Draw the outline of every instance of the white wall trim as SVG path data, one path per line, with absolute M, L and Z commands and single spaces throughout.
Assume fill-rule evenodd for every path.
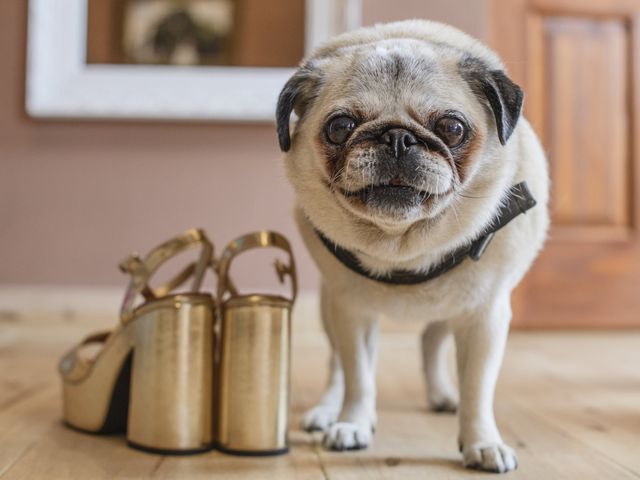
M 26 109 L 31 116 L 41 118 L 91 118 L 116 119 L 269 121 L 273 119 L 277 97 L 280 90 L 294 70 L 286 68 L 201 67 L 133 66 L 109 65 L 86 65 L 87 0 L 29 0 L 29 16 Z M 306 50 L 308 51 L 333 35 L 359 26 L 361 21 L 361 0 L 306 0 Z
M 94 314 L 113 314 L 115 321 L 124 292 L 124 287 L 78 287 L 26 286 L 0 285 L 0 312 L 26 314 L 37 312 L 61 312 L 70 311 Z
M 25 315 L 47 313 L 55 314 L 69 312 L 76 314 L 93 314 L 113 316 L 115 325 L 125 287 L 41 286 L 19 285 L 0 285 L 0 314 L 14 314 Z M 318 295 L 315 290 L 301 291 L 296 301 L 296 316 L 295 321 L 308 321 L 309 317 L 317 318 L 319 309 L 318 304 Z

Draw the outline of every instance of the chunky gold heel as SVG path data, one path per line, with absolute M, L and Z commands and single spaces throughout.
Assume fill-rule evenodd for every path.
M 140 449 L 167 454 L 181 454 L 194 453 L 210 449 L 213 443 L 212 400 L 213 366 L 213 334 L 215 307 L 211 295 L 198 292 L 204 275 L 213 258 L 213 247 L 202 230 L 190 230 L 153 250 L 144 260 L 134 255 L 123 262 L 120 268 L 133 276 L 121 309 L 121 323 L 114 331 L 92 335 L 62 359 L 60 369 L 63 378 L 64 422 L 77 429 L 97 433 L 126 431 L 129 445 Z M 166 285 L 154 290 L 148 286 L 148 280 L 161 264 L 176 254 L 194 246 L 201 246 L 202 251 L 198 261 L 190 264 Z M 103 344 L 95 358 L 82 357 L 82 349 L 92 343 Z M 188 293 L 169 294 L 191 276 L 194 280 Z M 133 307 L 139 294 L 146 300 L 141 306 Z
M 289 369 L 291 308 L 296 295 L 296 279 L 294 261 L 288 241 L 282 236 L 273 232 L 256 232 L 239 238 L 229 244 L 221 256 L 218 266 L 218 296 L 221 311 L 220 356 L 218 371 L 217 445 L 220 450 L 229 453 L 244 455 L 273 455 L 288 452 Z M 290 276 L 293 293 L 291 299 L 276 295 L 240 295 L 229 281 L 228 274 L 231 260 L 244 250 L 273 246 L 285 250 L 289 255 L 289 264 L 285 265 L 277 261 L 275 265 L 280 282 L 284 282 L 285 276 Z
M 147 304 L 139 311 L 131 333 L 136 340 L 133 356 L 127 440 L 130 445 L 142 449 L 164 453 L 193 453 L 210 449 L 212 442 L 213 318 L 213 306 L 210 295 L 173 295 Z

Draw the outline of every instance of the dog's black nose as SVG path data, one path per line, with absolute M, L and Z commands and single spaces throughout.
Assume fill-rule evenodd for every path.
M 418 143 L 416 138 L 410 131 L 400 128 L 393 128 L 388 130 L 380 136 L 380 141 L 390 147 L 395 157 L 399 158 L 412 146 Z

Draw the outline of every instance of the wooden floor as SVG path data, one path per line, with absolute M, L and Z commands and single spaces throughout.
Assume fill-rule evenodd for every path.
M 296 428 L 301 413 L 318 398 L 325 376 L 326 347 L 310 309 L 304 308 L 297 313 L 293 361 L 293 411 L 290 455 L 271 458 L 238 458 L 214 452 L 190 457 L 162 457 L 128 449 L 122 436 L 91 436 L 72 431 L 60 424 L 60 387 L 55 364 L 64 351 L 89 331 L 111 325 L 114 320 L 103 315 L 82 315 L 69 311 L 19 313 L 0 310 L 0 479 L 27 479 L 196 478 L 215 479 L 425 479 L 487 478 L 491 475 L 463 470 L 456 446 L 457 424 L 455 416 L 427 413 L 418 357 L 415 327 L 384 327 L 379 366 L 379 423 L 373 447 L 364 451 L 340 453 L 326 452 L 319 446 L 320 436 L 307 434 Z M 505 440 L 517 450 L 521 467 L 506 478 L 538 479 L 615 479 L 640 478 L 640 332 L 602 332 L 580 333 L 552 332 L 515 332 L 511 336 L 497 392 L 496 415 Z

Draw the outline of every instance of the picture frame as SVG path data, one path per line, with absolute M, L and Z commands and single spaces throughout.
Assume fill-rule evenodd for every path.
M 293 68 L 135 65 L 86 64 L 88 0 L 29 0 L 26 93 L 26 112 L 32 117 L 40 119 L 115 119 L 221 121 L 242 121 L 257 122 L 272 121 L 279 91 L 293 72 Z M 362 0 L 305 0 L 305 51 L 308 52 L 323 41 L 338 33 L 356 28 L 361 24 Z

